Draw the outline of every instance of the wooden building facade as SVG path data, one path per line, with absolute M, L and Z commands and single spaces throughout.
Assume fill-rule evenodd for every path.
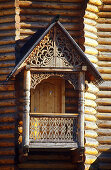
M 58 0 L 49 1 L 45 0 L 40 1 L 34 0 L 26 1 L 20 0 L 0 0 L 0 170 L 27 169 L 70 169 L 111 169 L 111 154 L 110 149 L 111 145 L 110 134 L 110 121 L 111 117 L 110 98 L 111 85 L 110 80 L 110 30 L 110 9 L 111 4 L 110 0 Z M 101 76 L 106 81 L 97 87 L 95 84 L 102 81 Z M 59 20 L 52 20 L 57 14 L 61 15 Z M 70 44 L 63 48 L 67 43 Z M 55 41 L 58 39 L 59 44 Z M 47 56 L 44 60 L 43 56 Z M 59 33 L 57 32 L 59 28 Z

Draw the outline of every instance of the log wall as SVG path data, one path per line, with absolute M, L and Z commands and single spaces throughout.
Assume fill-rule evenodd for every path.
M 15 144 L 16 140 L 15 136 L 16 128 L 16 107 L 15 94 L 14 79 L 9 81 L 10 82 L 3 82 L 6 78 L 15 65 L 15 57 L 16 37 L 16 22 L 15 18 L 16 14 L 16 3 L 12 0 L 7 0 L 7 3 L 5 0 L 1 0 L 3 1 L 0 1 L 0 170 L 14 170 L 15 168 L 15 151 L 16 149 Z
M 99 90 L 96 86 L 92 84 L 88 84 L 88 89 L 86 93 L 85 94 L 85 169 L 87 170 L 92 167 L 94 169 L 96 169 L 96 164 L 92 166 L 91 165 L 97 160 L 98 152 L 98 148 L 97 150 L 98 145 L 97 136 L 98 136 L 97 131 L 97 121 L 96 114 L 97 116 L 96 105 L 97 107 L 96 100 L 96 95 Z M 98 57 L 97 59 L 98 51 L 96 48 L 98 46 L 97 33 L 97 22 L 99 9 L 98 9 L 100 4 L 101 6 L 101 1 L 99 0 L 89 0 L 88 4 L 87 2 L 87 7 L 85 12 L 84 21 L 85 43 L 84 42 L 85 47 L 85 51 L 86 55 L 90 61 L 94 64 L 95 67 L 97 67 Z
M 99 169 L 111 169 L 111 125 L 111 1 L 107 0 L 103 0 L 103 3 L 101 7 L 100 5 L 98 16 L 99 16 L 98 21 L 97 27 L 98 31 L 98 49 L 99 53 L 98 58 L 98 62 L 99 70 L 102 76 L 105 81 L 101 86 L 100 84 L 100 89 L 98 93 L 98 97 L 97 102 L 98 106 L 97 108 L 98 112 L 97 116 L 98 120 L 98 137 L 99 147 L 98 145 L 99 156 L 98 158 L 99 162 L 98 167 L 99 165 Z

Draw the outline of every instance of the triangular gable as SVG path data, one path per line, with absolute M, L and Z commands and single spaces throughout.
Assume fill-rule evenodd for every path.
M 53 21 L 44 32 L 42 32 L 41 36 L 40 34 L 33 45 L 30 45 L 30 46 L 24 55 L 21 52 L 21 59 L 17 64 L 16 66 L 9 75 L 7 79 L 8 80 L 12 75 L 17 74 L 18 70 L 27 65 L 39 67 L 57 67 L 70 68 L 68 67 L 74 68 L 79 67 L 83 65 L 87 66 L 88 68 L 87 74 L 88 80 L 95 82 L 97 85 L 100 81 L 101 83 L 103 80 L 97 70 L 89 60 L 81 49 L 78 45 L 70 35 L 59 21 Z M 24 47 L 20 50 L 23 51 L 24 51 Z M 25 44 L 26 48 L 28 47 Z

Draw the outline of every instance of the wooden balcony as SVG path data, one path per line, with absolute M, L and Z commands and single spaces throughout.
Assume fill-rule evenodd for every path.
M 29 136 L 29 148 L 77 148 L 78 146 L 78 142 L 77 128 L 78 114 L 62 113 L 30 113 L 30 117 Z

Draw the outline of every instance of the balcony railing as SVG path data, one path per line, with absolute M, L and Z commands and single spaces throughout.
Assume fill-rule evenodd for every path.
M 65 114 L 59 113 L 30 113 L 30 126 L 29 137 L 30 147 L 43 147 L 47 148 L 52 147 L 77 147 L 77 126 L 78 114 L 69 114 L 63 113 Z

